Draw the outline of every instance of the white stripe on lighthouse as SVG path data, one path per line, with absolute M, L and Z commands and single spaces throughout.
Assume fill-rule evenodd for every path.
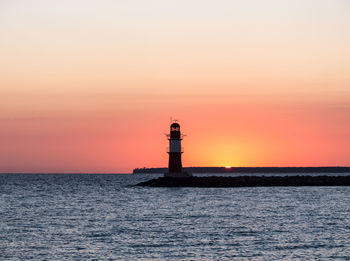
M 171 139 L 169 140 L 170 146 L 170 152 L 181 152 L 181 140 L 175 140 Z

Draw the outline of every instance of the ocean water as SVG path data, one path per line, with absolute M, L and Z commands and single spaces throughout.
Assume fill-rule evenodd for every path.
M 131 185 L 158 175 L 128 175 L 18 174 L 0 174 L 0 260 L 290 260 L 350 260 L 350 187 L 270 187 L 248 188 L 161 188 L 135 187 Z

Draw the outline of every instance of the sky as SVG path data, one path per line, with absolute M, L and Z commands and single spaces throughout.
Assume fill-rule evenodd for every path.
M 135 167 L 166 167 L 168 162 L 166 151 L 168 142 L 164 134 L 169 132 L 170 118 L 178 119 L 183 133 L 187 134 L 183 141 L 183 166 L 350 166 L 350 2 L 346 0 L 218 0 L 214 1 L 196 0 L 98 0 L 62 0 L 58 1 L 36 0 L 0 0 L 0 172 L 65 172 L 130 173 Z

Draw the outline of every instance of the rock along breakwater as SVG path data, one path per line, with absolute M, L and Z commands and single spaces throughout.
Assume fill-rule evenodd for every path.
M 350 176 L 248 176 L 226 177 L 208 176 L 210 177 L 189 177 L 181 178 L 163 177 L 142 182 L 135 186 L 163 187 L 261 187 L 284 186 L 350 186 Z

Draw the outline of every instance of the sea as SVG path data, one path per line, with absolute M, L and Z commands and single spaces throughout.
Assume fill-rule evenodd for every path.
M 260 187 L 238 188 L 168 188 L 138 187 L 133 185 L 161 175 L 157 174 L 0 174 L 0 260 L 350 260 L 350 187 Z

